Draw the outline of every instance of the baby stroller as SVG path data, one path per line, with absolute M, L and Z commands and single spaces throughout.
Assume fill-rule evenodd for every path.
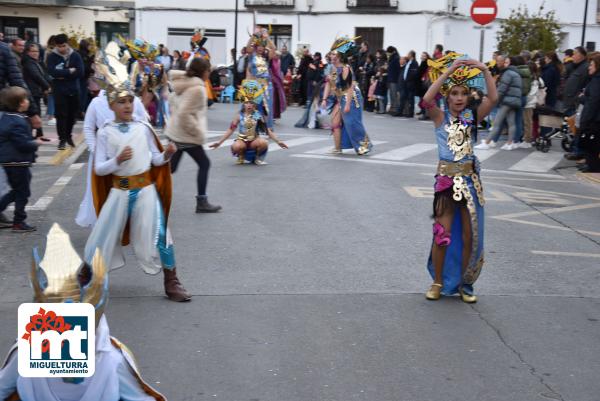
M 575 117 L 568 117 L 558 111 L 546 108 L 544 109 L 539 109 L 539 122 L 540 128 L 543 127 L 552 128 L 552 131 L 542 134 L 536 139 L 535 144 L 536 149 L 544 153 L 547 153 L 552 145 L 552 139 L 561 140 L 561 146 L 565 152 L 571 152 L 574 140 L 575 124 Z

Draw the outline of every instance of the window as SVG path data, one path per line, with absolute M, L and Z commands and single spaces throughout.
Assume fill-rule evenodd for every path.
M 347 0 L 347 8 L 398 8 L 398 0 Z
M 17 38 L 24 38 L 26 30 L 34 33 L 34 40 L 39 43 L 39 26 L 37 18 L 4 17 L 0 16 L 0 29 L 4 34 L 6 42 Z
M 383 48 L 384 28 L 366 27 L 356 27 L 355 30 L 355 36 L 360 36 L 360 39 L 357 40 L 358 43 L 367 42 L 369 43 L 369 47 L 370 53 L 375 53 L 376 49 L 380 49 Z
M 291 7 L 293 8 L 295 5 L 295 0 L 245 0 L 245 6 L 248 7 Z

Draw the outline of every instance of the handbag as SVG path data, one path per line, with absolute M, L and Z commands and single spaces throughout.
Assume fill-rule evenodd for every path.
M 544 106 L 546 102 L 547 91 L 544 82 L 540 77 L 538 80 L 539 81 L 539 85 L 538 90 L 536 94 L 536 104 L 539 106 Z

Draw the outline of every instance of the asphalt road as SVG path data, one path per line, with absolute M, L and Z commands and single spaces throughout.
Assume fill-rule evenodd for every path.
M 171 400 L 308 401 L 326 400 L 405 401 L 456 400 L 517 401 L 541 400 L 600 401 L 600 294 L 600 186 L 580 179 L 556 148 L 546 155 L 531 150 L 499 151 L 483 154 L 483 184 L 486 194 L 486 264 L 476 287 L 480 302 L 470 306 L 454 297 L 428 303 L 423 296 L 431 281 L 425 269 L 431 240 L 431 192 L 436 155 L 431 123 L 369 115 L 364 118 L 375 147 L 370 157 L 324 155 L 324 149 L 332 146 L 328 131 L 292 128 L 302 110 L 292 107 L 275 127 L 281 138 L 290 144 L 290 149 L 269 152 L 267 166 L 237 165 L 226 148 L 208 152 L 212 162 L 208 199 L 224 207 L 218 215 L 195 215 L 195 165 L 186 155 L 174 179 L 174 202 L 170 219 L 181 279 L 194 297 L 191 303 L 177 304 L 164 299 L 161 277 L 147 276 L 133 263 L 111 274 L 110 301 L 106 311 L 112 333 L 136 353 L 144 377 Z M 35 166 L 32 205 L 50 193 L 50 202 L 29 214 L 40 231 L 27 235 L 0 230 L 0 348 L 8 349 L 16 335 L 17 306 L 32 299 L 28 279 L 32 246 L 44 247 L 44 236 L 53 222 L 59 222 L 71 235 L 74 246 L 82 252 L 89 230 L 77 227 L 73 221 L 84 190 L 85 152 L 72 164 Z M 228 127 L 237 106 L 217 104 L 210 109 L 209 126 L 213 139 Z

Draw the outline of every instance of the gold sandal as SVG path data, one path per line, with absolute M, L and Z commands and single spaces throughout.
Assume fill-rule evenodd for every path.
M 430 288 L 425 294 L 426 299 L 431 300 L 439 300 L 441 297 L 442 284 L 434 283 L 433 283 Z

